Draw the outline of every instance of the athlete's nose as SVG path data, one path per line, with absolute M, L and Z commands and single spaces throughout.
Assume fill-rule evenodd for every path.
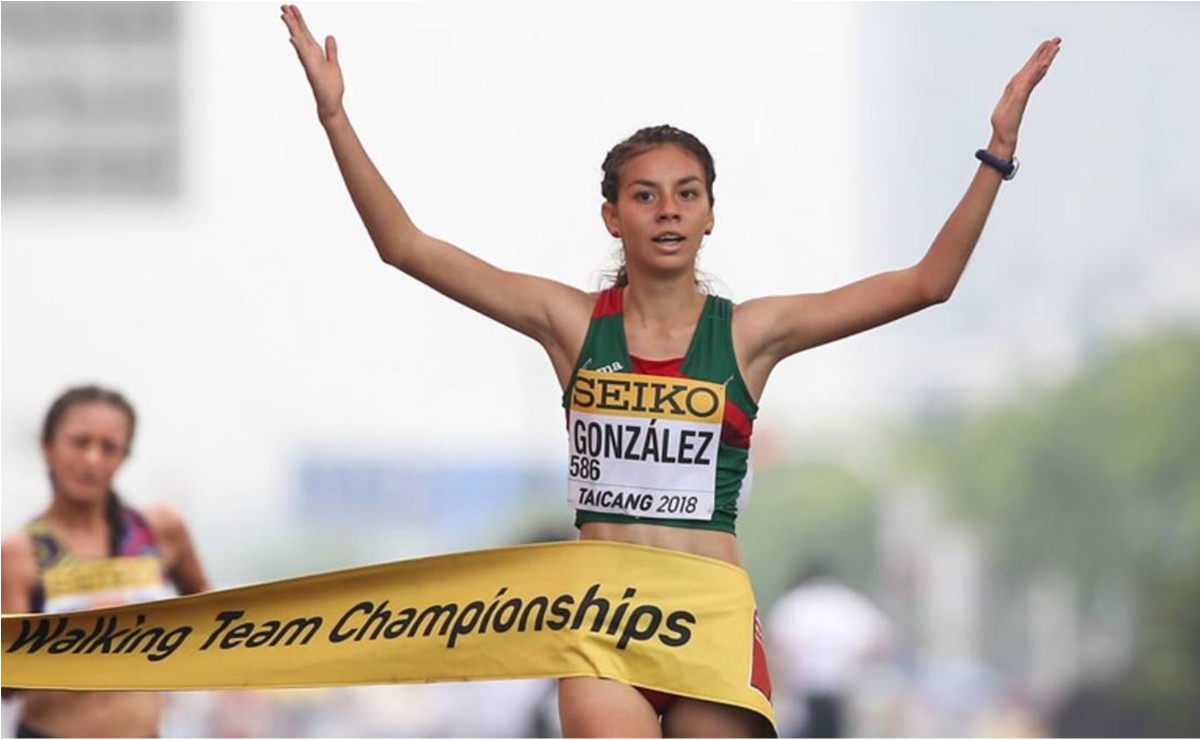
M 100 444 L 92 442 L 87 444 L 83 451 L 82 458 L 89 465 L 95 465 L 100 463 L 103 458 L 103 452 Z
M 660 200 L 660 209 L 657 215 L 657 221 L 663 221 L 678 220 L 680 217 L 680 211 L 677 201 L 672 197 L 665 197 Z

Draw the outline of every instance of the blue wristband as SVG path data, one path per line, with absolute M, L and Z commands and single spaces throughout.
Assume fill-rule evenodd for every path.
M 1003 180 L 1012 180 L 1015 176 L 1018 170 L 1020 163 L 1015 155 L 1009 162 L 996 157 L 984 149 L 976 150 L 975 156 L 977 159 L 1001 173 Z

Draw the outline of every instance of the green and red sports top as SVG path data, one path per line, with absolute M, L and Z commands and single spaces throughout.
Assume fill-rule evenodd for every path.
M 569 500 L 577 510 L 576 527 L 588 522 L 640 523 L 735 532 L 735 519 L 749 498 L 751 479 L 750 444 L 757 407 L 739 371 L 732 342 L 732 301 L 709 294 L 684 357 L 666 360 L 651 360 L 630 356 L 624 331 L 623 290 L 615 287 L 600 292 L 576 366 L 563 397 L 570 441 Z

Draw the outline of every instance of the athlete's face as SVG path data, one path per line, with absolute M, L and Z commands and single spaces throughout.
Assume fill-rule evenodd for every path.
M 620 170 L 617 203 L 604 203 L 602 214 L 608 229 L 622 239 L 628 269 L 632 272 L 646 272 L 664 274 L 685 270 L 691 274 L 703 237 L 712 230 L 714 222 L 712 208 L 707 194 L 703 166 L 693 155 L 679 145 L 669 144 L 651 149 L 632 158 Z
M 116 473 L 127 456 L 130 439 L 130 420 L 122 409 L 99 401 L 72 405 L 62 417 L 50 441 L 42 446 L 56 495 L 60 495 L 75 503 L 98 503 L 105 499 Z

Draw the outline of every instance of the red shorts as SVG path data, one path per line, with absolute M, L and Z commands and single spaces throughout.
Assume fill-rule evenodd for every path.
M 749 682 L 752 687 L 760 691 L 770 703 L 772 690 L 765 649 L 763 645 L 761 624 L 756 610 L 754 617 L 753 642 L 752 649 L 752 670 Z M 639 687 L 635 687 L 651 705 L 659 715 L 663 715 L 680 697 L 669 693 Z

